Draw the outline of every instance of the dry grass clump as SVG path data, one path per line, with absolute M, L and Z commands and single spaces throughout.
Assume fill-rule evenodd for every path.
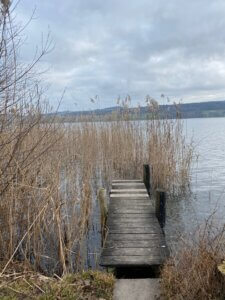
M 42 300 L 65 299 L 91 299 L 96 300 L 101 298 L 107 300 L 112 299 L 113 289 L 115 279 L 112 274 L 95 271 L 88 271 L 75 274 L 69 274 L 61 278 L 59 277 L 47 277 L 28 269 L 24 272 L 24 265 L 11 272 L 13 273 L 8 272 L 0 278 L 0 299 L 37 299 Z
M 182 245 L 175 256 L 169 260 L 162 270 L 162 283 L 164 294 L 167 299 L 185 299 L 189 300 L 196 299 L 202 300 L 211 299 L 225 299 L 225 277 L 219 272 L 218 267 L 225 258 L 225 247 L 224 230 L 220 230 L 216 235 L 214 230 L 207 225 L 204 233 L 197 237 L 197 241 L 193 241 Z

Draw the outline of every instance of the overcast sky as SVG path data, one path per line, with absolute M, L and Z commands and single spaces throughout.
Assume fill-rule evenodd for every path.
M 36 7 L 35 18 L 26 30 L 27 39 L 23 52 L 23 59 L 30 60 L 37 44 L 41 41 L 42 32 L 46 35 L 50 29 L 55 48 L 41 63 L 50 68 L 45 75 L 45 82 L 50 84 L 49 95 L 50 104 L 56 105 L 65 87 L 67 89 L 60 110 L 75 110 L 114 106 L 119 95 L 122 99 L 126 94 L 130 95 L 134 104 L 139 102 L 143 104 L 147 94 L 159 100 L 162 93 L 174 100 L 186 102 L 194 102 L 214 100 L 225 100 L 225 0 L 74 0 L 21 0 L 16 12 L 18 20 L 26 22 Z M 89 102 L 95 95 L 99 96 L 97 105 Z

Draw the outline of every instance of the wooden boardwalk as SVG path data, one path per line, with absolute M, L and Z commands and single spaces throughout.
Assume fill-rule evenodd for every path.
M 149 196 L 143 182 L 139 180 L 114 180 L 112 183 L 112 187 L 108 212 L 108 218 L 107 223 L 108 231 L 105 244 L 100 259 L 100 265 L 107 267 L 135 267 L 158 266 L 163 263 L 168 254 L 168 250 L 166 244 L 164 235 L 155 214 L 155 210 L 152 201 Z

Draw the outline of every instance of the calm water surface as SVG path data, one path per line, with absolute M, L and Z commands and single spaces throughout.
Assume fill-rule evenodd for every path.
M 184 131 L 188 139 L 193 140 L 196 159 L 192 162 L 190 193 L 183 198 L 175 199 L 170 199 L 167 202 L 167 219 L 165 231 L 168 244 L 172 249 L 175 245 L 183 233 L 191 234 L 209 218 L 213 212 L 214 219 L 221 227 L 225 222 L 225 118 L 203 118 L 201 119 L 190 119 L 184 120 Z M 101 250 L 99 216 L 98 206 L 96 202 L 94 210 L 93 223 L 88 235 L 88 242 L 85 248 L 87 256 L 87 266 L 93 268 L 97 266 L 97 260 Z M 101 186 L 101 182 L 96 182 L 96 187 Z
M 221 227 L 225 222 L 225 118 L 203 118 L 201 119 L 190 119 L 184 120 L 185 135 L 190 139 L 193 138 L 195 154 L 198 157 L 192 162 L 191 181 L 191 193 L 182 199 L 171 199 L 167 206 L 167 215 L 166 236 L 169 244 L 172 245 L 177 240 L 181 233 L 192 233 L 209 218 L 209 216 L 213 214 L 213 219 Z

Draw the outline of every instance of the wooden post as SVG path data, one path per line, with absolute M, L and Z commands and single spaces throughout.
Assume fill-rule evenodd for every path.
M 143 167 L 143 181 L 147 190 L 147 191 L 150 196 L 151 186 L 151 175 L 150 166 L 148 164 L 144 164 Z
M 161 227 L 162 229 L 165 225 L 166 217 L 166 193 L 165 191 L 161 189 L 157 189 L 156 191 L 155 208 L 155 213 Z
M 101 230 L 102 244 L 103 246 L 105 238 L 106 232 L 106 225 L 108 213 L 107 205 L 106 194 L 106 190 L 102 188 L 98 190 L 98 198 L 100 207 L 101 223 Z

